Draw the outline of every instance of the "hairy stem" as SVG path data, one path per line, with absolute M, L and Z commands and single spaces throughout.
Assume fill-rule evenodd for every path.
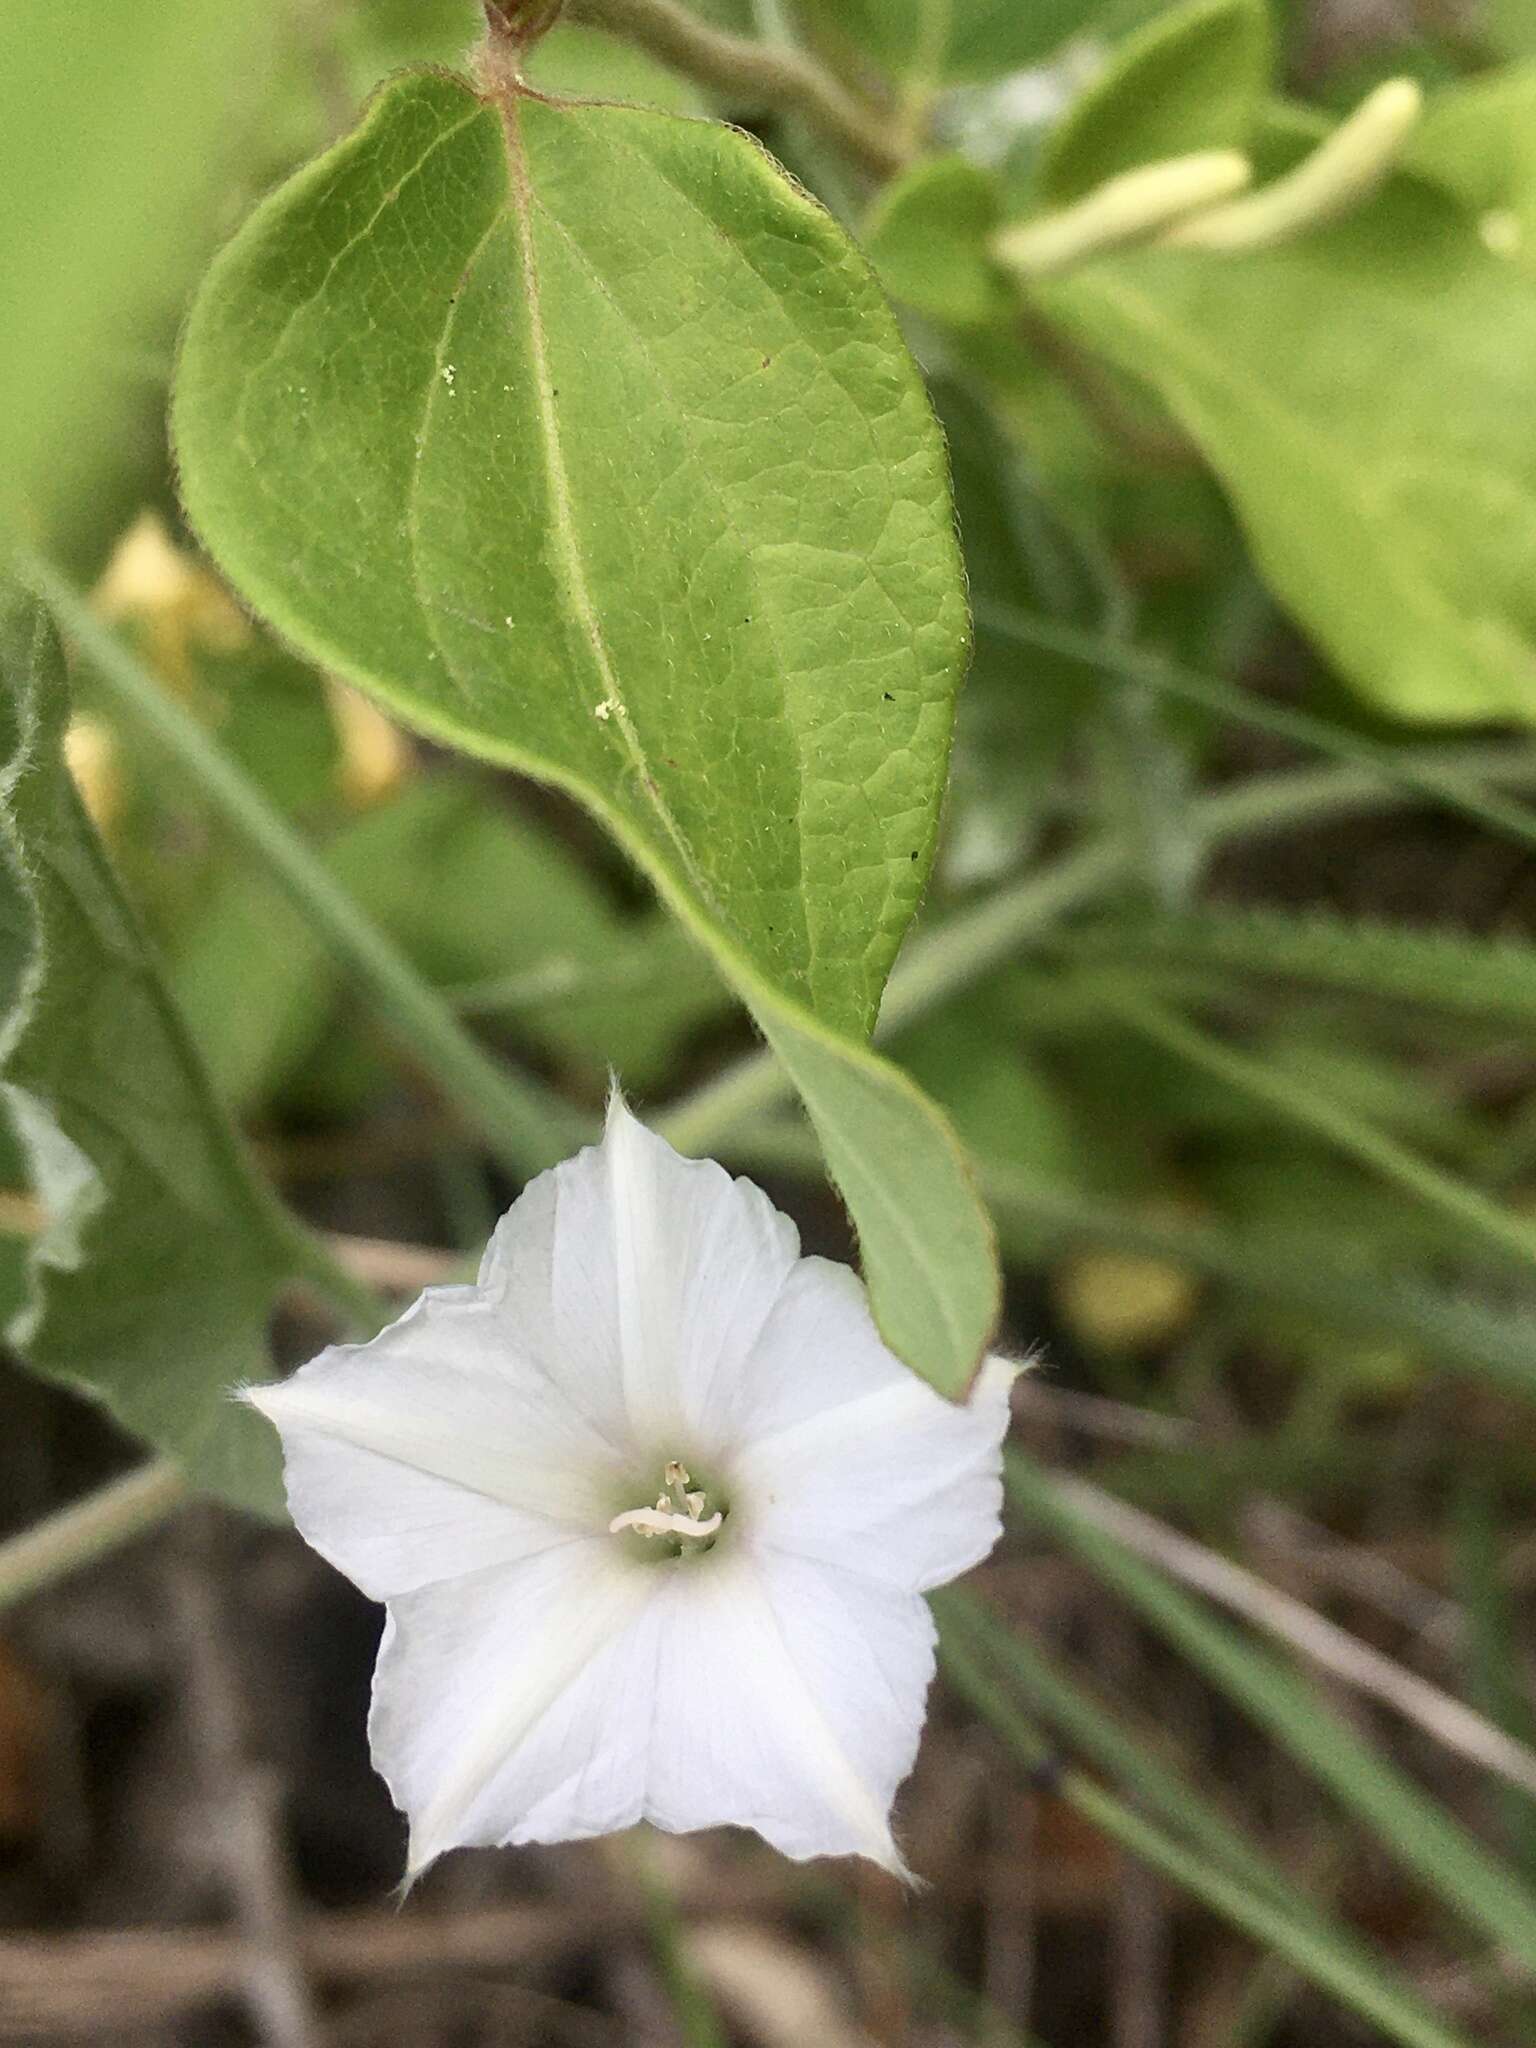
M 1527 1276 L 1536 1257 L 1536 1228 L 1477 1189 L 1437 1166 L 1308 1082 L 1237 1047 L 1223 1043 L 1162 1004 L 1119 987 L 1106 986 L 1099 997 L 1105 1009 L 1144 1038 L 1317 1137 L 1491 1247 L 1500 1259 Z
M 1035 933 L 1113 887 L 1135 866 L 1136 850 L 1127 840 L 1106 837 L 1079 848 L 914 937 L 891 975 L 877 1026 L 877 1041 L 887 1038 L 1013 955 Z M 1365 805 L 1392 807 L 1417 800 L 1422 790 L 1447 801 L 1481 791 L 1480 806 L 1523 817 L 1525 812 L 1485 791 L 1485 782 L 1504 780 L 1536 785 L 1536 750 L 1483 746 L 1416 755 L 1412 769 L 1396 767 L 1388 749 L 1377 750 L 1383 758 L 1257 777 L 1201 798 L 1191 806 L 1190 832 L 1209 842 L 1279 831 Z M 659 1128 L 680 1151 L 710 1151 L 729 1132 L 787 1099 L 791 1089 L 775 1057 L 766 1050 L 746 1055 L 677 1102 L 659 1121 Z
M 1458 1373 L 1480 1379 L 1528 1401 L 1536 1401 L 1536 1368 L 1532 1362 L 1527 1319 L 1391 1273 L 1366 1276 L 1349 1258 L 1323 1259 L 1310 1241 L 1299 1251 L 1287 1240 L 1247 1235 L 1201 1223 L 1160 1223 L 1004 1161 L 984 1158 L 972 1161 L 979 1188 L 996 1222 L 1004 1255 L 1033 1265 L 1078 1245 L 1108 1245 L 1122 1252 L 1187 1270 L 1241 1295 L 1334 1328 L 1373 1337 L 1389 1336 Z M 736 1165 L 817 1179 L 823 1171 L 819 1151 L 811 1130 L 788 1117 L 760 1119 L 722 1137 L 718 1149 Z
M 1105 681 L 1131 682 L 1294 744 L 1376 772 L 1380 777 L 1465 816 L 1489 830 L 1536 847 L 1536 812 L 1526 805 L 1509 803 L 1485 788 L 1474 761 L 1457 751 L 1396 747 L 1167 660 L 1160 655 L 1019 608 L 982 602 L 976 606 L 976 627 L 1016 646 L 1078 662 Z

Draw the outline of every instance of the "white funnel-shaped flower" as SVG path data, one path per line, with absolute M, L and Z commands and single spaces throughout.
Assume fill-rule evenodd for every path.
M 744 1824 L 792 1858 L 856 1852 L 905 1875 L 889 1824 L 894 1793 L 914 1762 L 932 1670 L 934 1630 L 922 1594 L 981 1560 L 997 1538 L 1010 1365 L 989 1361 L 968 1404 L 945 1402 L 884 1349 L 852 1272 L 800 1253 L 795 1229 L 752 1184 L 676 1153 L 613 1100 L 603 1142 L 534 1181 L 500 1222 L 475 1285 L 434 1288 L 370 1344 L 331 1348 L 284 1383 L 247 1394 L 283 1435 L 291 1513 L 309 1543 L 388 1610 L 369 1727 L 375 1762 L 410 1822 L 412 1875 L 450 1847 L 591 1837 L 647 1820 L 669 1831 Z

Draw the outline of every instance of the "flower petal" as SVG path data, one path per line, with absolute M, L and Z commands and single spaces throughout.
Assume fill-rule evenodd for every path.
M 370 1730 L 376 1763 L 411 1822 L 413 1874 L 451 1846 L 549 1842 L 609 1833 L 647 1819 L 674 1833 L 733 1823 L 753 1828 L 790 1857 L 861 1853 L 905 1875 L 887 1820 L 892 1798 L 915 1755 L 933 1663 L 933 1631 L 924 1602 L 870 1581 L 787 1558 L 766 1579 L 742 1553 L 650 1566 L 582 1543 L 394 1603 L 377 1674 Z
M 471 1287 L 430 1289 L 405 1315 L 366 1345 L 332 1347 L 282 1383 L 249 1389 L 245 1397 L 273 1422 L 283 1437 L 290 1510 L 304 1537 L 371 1597 L 384 1598 L 606 1529 L 626 1462 L 538 1368 L 509 1356 L 503 1323 Z
M 572 1393 L 611 1435 L 623 1427 L 645 1458 L 713 1453 L 719 1438 L 709 1421 L 719 1374 L 750 1351 L 799 1253 L 796 1229 L 750 1181 L 732 1179 L 716 1162 L 685 1159 L 636 1120 L 615 1093 L 602 1143 L 534 1180 L 499 1224 L 481 1268 L 480 1284 L 499 1305 L 511 1334 L 557 1377 L 579 1380 Z
M 774 1558 L 768 1571 L 743 1551 L 707 1557 L 677 1576 L 653 1723 L 644 1811 L 659 1826 L 675 1832 L 731 1823 L 753 1827 L 781 1852 L 797 1860 L 820 1855 L 862 1854 L 903 1878 L 908 1876 L 888 1825 L 892 1801 L 916 1754 L 933 1663 L 933 1626 L 924 1601 L 874 1582 L 791 1558 Z
M 783 1284 L 750 1350 L 741 1355 L 732 1372 L 722 1375 L 716 1390 L 715 1420 L 730 1441 L 745 1444 L 759 1441 L 865 1396 L 914 1381 L 914 1376 L 885 1348 L 871 1315 L 863 1283 L 849 1267 L 815 1256 L 799 1258 Z
M 1008 1423 L 1008 1392 L 1018 1368 L 1003 1359 L 989 1359 L 965 1404 L 946 1401 L 899 1363 L 880 1342 L 858 1280 L 845 1269 L 805 1260 L 769 1320 L 749 1365 L 753 1381 L 761 1390 L 758 1408 L 731 1469 L 731 1506 L 754 1551 L 790 1554 L 846 1567 L 915 1593 L 947 1582 L 986 1556 L 999 1536 L 1002 1499 L 999 1448 Z
M 568 1733 L 611 1646 L 625 1640 L 656 1590 L 657 1573 L 628 1559 L 607 1535 L 573 1542 L 392 1601 L 376 1670 L 369 1730 L 374 1762 L 410 1823 L 409 1873 L 414 1877 L 449 1848 L 609 1831 L 637 1818 L 642 1782 L 638 1769 L 604 1772 L 600 1747 L 573 1746 Z M 523 1823 L 552 1755 L 564 1774 L 579 1764 L 591 1780 L 587 1825 L 539 1835 Z M 646 1716 L 631 1693 L 616 1718 L 627 1731 L 643 1730 Z

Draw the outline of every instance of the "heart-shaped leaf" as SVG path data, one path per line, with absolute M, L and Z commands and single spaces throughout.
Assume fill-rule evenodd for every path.
M 715 956 L 795 1078 L 857 1224 L 877 1317 L 892 1347 L 944 1390 L 962 1390 L 989 1334 L 997 1288 L 991 1233 L 953 1135 L 936 1109 L 863 1042 L 931 861 L 967 625 L 941 443 L 916 372 L 864 262 L 834 224 L 745 136 L 716 124 L 612 105 L 574 105 L 436 74 L 402 79 L 378 97 L 359 130 L 268 200 L 217 262 L 190 317 L 178 382 L 174 426 L 190 516 L 239 587 L 290 638 L 438 739 L 561 785 L 591 807 Z

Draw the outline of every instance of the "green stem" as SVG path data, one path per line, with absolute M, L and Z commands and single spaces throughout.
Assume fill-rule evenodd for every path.
M 262 790 L 236 767 L 92 612 L 83 595 L 45 560 L 23 550 L 17 567 L 76 643 L 116 707 L 155 741 L 233 834 L 281 886 L 330 950 L 369 992 L 396 1039 L 418 1060 L 444 1094 L 515 1176 L 522 1178 L 563 1158 L 586 1137 L 585 1123 L 553 1093 L 495 1060 L 463 1029 L 447 1003 L 422 980 L 396 946 L 361 913 L 315 853 L 268 801 Z
M 856 98 L 833 75 L 795 46 L 762 43 L 716 30 L 675 0 L 579 0 L 573 14 L 636 43 L 666 64 L 710 88 L 759 105 L 798 115 L 877 178 L 890 177 L 904 167 L 906 154 L 880 111 Z
M 288 1246 L 296 1277 L 308 1281 L 322 1298 L 338 1311 L 341 1318 L 362 1335 L 372 1336 L 390 1320 L 393 1312 L 381 1294 L 354 1273 L 331 1250 L 323 1238 L 283 1206 L 274 1202 L 277 1213 L 274 1218 Z
M 656 1838 L 643 1830 L 621 1845 L 641 1898 L 654 1959 L 666 1990 L 683 2048 L 729 2048 L 729 2037 L 709 1990 L 694 1967 L 676 1897 L 655 1856 Z
M 0 1611 L 15 1604 L 73 1570 L 81 1568 L 161 1522 L 189 1498 L 189 1489 L 178 1465 L 171 1459 L 158 1457 L 0 1545 Z

